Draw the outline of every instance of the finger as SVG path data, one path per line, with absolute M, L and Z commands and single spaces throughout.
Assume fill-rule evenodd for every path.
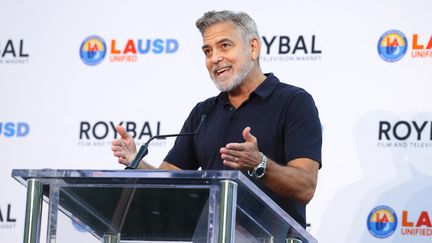
M 231 143 L 227 144 L 225 148 L 229 150 L 241 151 L 245 150 L 244 145 L 243 143 Z
M 239 151 L 240 147 L 236 147 L 239 148 L 239 149 L 228 148 L 228 145 L 235 146 L 237 145 L 235 144 L 228 144 L 227 147 L 224 147 L 220 149 L 221 156 L 222 155 L 226 155 L 234 157 L 232 158 L 239 157 L 240 157 L 242 152 Z
M 123 126 L 116 126 L 116 130 L 120 135 L 122 139 L 127 139 L 131 137 L 128 132 L 127 132 Z
M 225 160 L 232 162 L 237 163 L 239 162 L 239 158 L 238 155 L 235 155 L 223 153 L 222 152 L 221 157 L 224 161 Z
M 122 146 L 122 144 L 121 139 L 113 139 L 111 143 L 113 147 L 114 146 Z
M 130 164 L 123 158 L 119 158 L 118 161 L 119 164 L 123 164 L 123 165 L 127 166 Z
M 224 165 L 233 169 L 241 170 L 239 169 L 243 168 L 237 163 L 225 160 L 223 162 Z
M 127 156 L 127 154 L 123 151 L 117 151 L 113 153 L 115 154 L 114 155 L 117 157 L 122 158 L 126 158 Z
M 251 128 L 250 127 L 246 127 L 243 131 L 242 133 L 243 137 L 244 138 L 246 142 L 255 143 L 256 145 L 257 141 L 256 137 L 252 135 L 251 130 Z
M 111 144 L 111 149 L 112 151 L 116 151 L 124 148 L 121 147 L 123 147 L 121 142 L 119 141 L 112 141 Z

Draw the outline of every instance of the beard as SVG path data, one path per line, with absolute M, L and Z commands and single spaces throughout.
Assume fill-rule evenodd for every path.
M 228 92 L 233 90 L 239 86 L 244 80 L 251 71 L 253 67 L 254 63 L 253 61 L 248 59 L 240 67 L 238 71 L 234 70 L 232 67 L 232 65 L 228 64 L 222 65 L 225 67 L 230 67 L 229 71 L 233 71 L 233 74 L 227 77 L 224 77 L 220 78 L 216 76 L 212 75 L 211 76 L 212 79 L 217 88 L 222 92 Z M 214 67 L 212 70 L 213 75 L 218 67 Z

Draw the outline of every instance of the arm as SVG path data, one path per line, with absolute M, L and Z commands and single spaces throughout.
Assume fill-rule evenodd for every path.
M 319 165 L 317 162 L 307 158 L 299 158 L 289 161 L 286 166 L 279 165 L 273 161 L 269 160 L 265 175 L 262 178 L 267 186 L 273 191 L 286 197 L 292 198 L 303 204 L 307 204 L 313 197 L 317 183 L 317 177 Z
M 261 178 L 268 187 L 273 191 L 285 197 L 291 198 L 301 203 L 306 204 L 312 199 L 316 188 L 319 164 L 311 159 L 305 158 L 299 158 L 289 161 L 286 166 L 280 165 L 269 158 L 265 175 Z M 257 145 L 257 140 L 250 132 L 250 128 L 248 127 L 243 130 L 244 143 L 231 143 L 220 149 L 222 159 L 224 160 L 224 165 L 228 166 L 231 168 L 241 170 L 251 170 L 257 166 L 261 161 L 262 157 Z
M 116 131 L 120 134 L 121 138 L 112 140 L 112 147 L 113 155 L 118 158 L 118 163 L 122 164 L 128 167 L 132 161 L 135 157 L 137 153 L 136 145 L 132 137 L 125 129 L 125 128 L 121 126 L 116 126 Z M 176 170 L 180 170 L 180 168 L 169 163 L 170 162 L 163 161 L 160 166 L 156 168 L 143 160 L 141 160 L 139 165 L 137 169 L 147 169 Z

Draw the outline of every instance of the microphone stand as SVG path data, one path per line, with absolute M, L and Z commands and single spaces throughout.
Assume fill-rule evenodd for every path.
M 191 136 L 196 135 L 200 129 L 201 125 L 206 118 L 206 114 L 202 114 L 200 121 L 200 122 L 197 128 L 194 132 L 184 133 L 175 134 L 161 135 L 154 136 L 149 139 L 145 144 L 141 146 L 137 154 L 132 162 L 124 169 L 136 169 L 138 166 L 140 162 L 148 153 L 148 147 L 150 142 L 154 139 L 163 139 L 169 137 L 170 137 Z
M 114 228 L 119 231 L 113 233 L 121 233 L 124 225 L 125 220 L 129 211 L 130 207 L 137 188 L 133 187 L 131 188 L 124 188 L 121 193 L 112 217 L 111 223 Z M 148 154 L 148 147 L 150 142 L 154 139 L 163 139 L 169 137 L 188 136 L 192 136 L 197 134 L 203 122 L 207 116 L 206 114 L 202 114 L 201 117 L 200 122 L 197 128 L 194 132 L 174 134 L 163 135 L 159 135 L 151 137 L 145 144 L 141 146 L 137 154 L 131 164 L 124 169 L 128 170 L 132 170 L 137 168 L 140 162 L 144 156 Z M 131 181 L 127 180 L 126 184 L 135 185 L 138 179 L 134 178 Z

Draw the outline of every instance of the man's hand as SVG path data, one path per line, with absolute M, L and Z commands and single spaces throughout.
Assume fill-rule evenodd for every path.
M 251 127 L 247 127 L 243 130 L 242 134 L 245 141 L 244 143 L 230 143 L 220 149 L 221 157 L 223 160 L 224 165 L 234 169 L 243 170 L 252 170 L 261 162 L 262 156 L 258 149 L 256 137 L 251 134 Z
M 122 136 L 118 139 L 114 139 L 112 142 L 112 146 L 111 148 L 113 152 L 114 156 L 118 158 L 118 162 L 126 166 L 129 166 L 132 161 L 135 157 L 137 152 L 136 147 L 136 145 L 133 139 L 130 135 L 125 129 L 125 128 L 121 126 L 117 126 L 116 131 Z

